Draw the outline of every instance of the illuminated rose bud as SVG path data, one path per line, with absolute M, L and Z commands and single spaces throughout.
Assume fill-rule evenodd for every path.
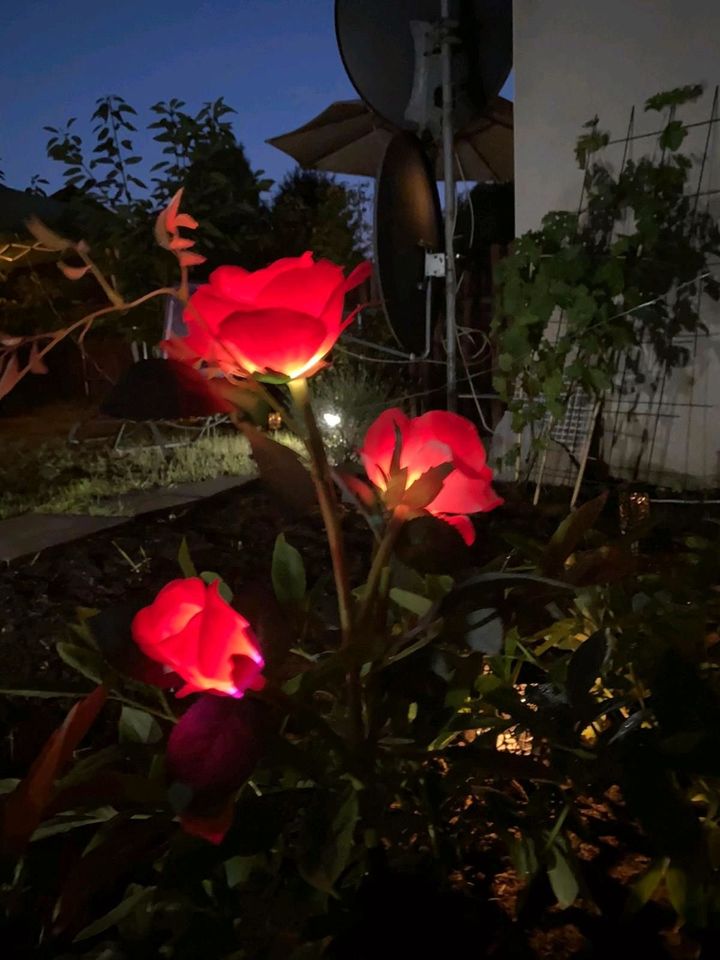
M 413 419 L 407 417 L 399 408 L 384 411 L 369 428 L 361 452 L 363 463 L 369 479 L 393 505 L 404 503 L 415 509 L 422 509 L 454 526 L 468 545 L 474 541 L 475 533 L 468 515 L 492 510 L 503 502 L 492 489 L 492 470 L 487 466 L 485 449 L 475 426 L 467 419 L 457 414 L 444 411 L 432 411 Z
M 261 689 L 265 682 L 261 674 L 264 663 L 257 641 L 247 620 L 233 609 L 220 595 L 218 580 L 208 586 L 201 578 L 176 579 L 163 587 L 151 605 L 140 610 L 132 620 L 133 639 L 147 656 L 163 664 L 186 681 L 177 696 L 203 691 L 240 698 L 247 689 Z

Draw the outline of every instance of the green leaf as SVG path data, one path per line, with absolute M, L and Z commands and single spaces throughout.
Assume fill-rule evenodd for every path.
M 498 358 L 498 366 L 501 371 L 506 373 L 510 372 L 513 368 L 514 363 L 513 358 L 510 354 L 506 353 L 501 353 Z
M 233 598 L 233 592 L 229 586 L 219 574 L 213 571 L 204 571 L 200 574 L 200 578 L 208 585 L 219 581 L 218 590 L 221 596 L 227 603 L 231 603 Z
M 567 687 L 569 698 L 574 705 L 581 705 L 586 699 L 589 691 L 600 675 L 607 653 L 608 645 L 605 630 L 599 630 L 583 641 L 573 654 L 568 664 L 567 675 Z
M 150 744 L 159 742 L 162 738 L 162 730 L 154 717 L 144 711 L 123 704 L 118 725 L 118 730 L 120 741 L 133 743 Z
M 514 868 L 521 877 L 527 879 L 535 875 L 539 866 L 534 842 L 531 838 L 522 836 L 516 837 L 509 835 L 509 852 Z
M 253 856 L 235 856 L 225 861 L 224 865 L 225 869 L 227 886 L 231 889 L 247 882 L 253 871 L 258 865 L 260 858 L 257 854 Z
M 184 577 L 189 578 L 193 578 L 198 576 L 197 571 L 191 557 L 186 539 L 183 537 L 178 553 L 177 560 Z
M 62 641 L 57 643 L 57 651 L 61 659 L 67 664 L 83 676 L 97 684 L 102 683 L 107 671 L 107 667 L 99 654 L 95 651 L 86 647 Z
M 114 927 L 128 916 L 145 902 L 150 900 L 155 891 L 155 887 L 140 887 L 133 890 L 133 892 L 114 908 L 106 914 L 86 927 L 74 938 L 74 942 L 79 942 L 89 939 Z
M 565 560 L 573 553 L 585 534 L 593 527 L 603 510 L 607 501 L 608 493 L 603 493 L 598 497 L 584 504 L 569 514 L 559 526 L 553 535 L 547 548 L 542 562 L 543 572 L 551 574 L 562 570 Z
M 284 534 L 280 534 L 276 539 L 273 552 L 271 574 L 275 595 L 280 603 L 296 603 L 301 601 L 305 595 L 307 587 L 306 576 L 303 560 L 299 551 L 287 542 Z
M 410 591 L 398 588 L 392 588 L 389 592 L 390 599 L 394 601 L 399 606 L 421 617 L 427 614 L 431 609 L 433 605 L 432 601 L 426 597 L 417 594 Z
M 691 84 L 658 93 L 648 99 L 645 103 L 644 107 L 645 111 L 661 111 L 667 108 L 680 106 L 686 103 L 696 101 L 702 94 L 704 88 L 702 84 Z
M 350 786 L 342 797 L 328 795 L 316 797 L 315 802 L 308 811 L 303 828 L 301 855 L 298 866 L 301 874 L 308 883 L 325 893 L 336 897 L 335 883 L 348 865 L 353 842 L 354 833 L 359 814 L 357 792 Z
M 687 129 L 681 121 L 677 120 L 672 120 L 666 126 L 659 138 L 659 144 L 662 149 L 666 149 L 673 152 L 679 149 L 687 135 Z
M 573 867 L 560 842 L 556 842 L 550 852 L 550 858 L 548 868 L 548 877 L 559 906 L 564 909 L 572 905 L 578 895 L 580 887 Z
M 662 882 L 669 862 L 664 858 L 653 861 L 645 873 L 632 884 L 627 908 L 629 912 L 634 912 L 642 908 L 652 897 Z

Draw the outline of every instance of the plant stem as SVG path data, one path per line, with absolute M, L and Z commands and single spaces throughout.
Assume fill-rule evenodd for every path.
M 371 608 L 379 587 L 383 572 L 388 563 L 401 528 L 407 517 L 407 511 L 403 506 L 399 506 L 393 512 L 384 534 L 373 559 L 367 581 L 363 598 L 359 620 L 363 621 Z
M 304 377 L 289 382 L 290 393 L 306 427 L 305 443 L 311 459 L 311 470 L 328 538 L 338 601 L 342 648 L 348 651 L 353 641 L 352 605 L 343 536 L 331 470 L 328 462 L 324 445 L 312 409 L 307 381 Z M 361 743 L 365 735 L 360 674 L 360 666 L 351 666 L 346 675 L 351 734 L 355 744 Z
M 160 288 L 131 302 L 121 301 L 100 309 L 74 322 L 65 328 L 49 332 L 30 335 L 22 338 L 21 342 L 18 346 L 46 340 L 48 341 L 43 348 L 38 350 L 35 357 L 40 360 L 62 340 L 79 329 L 85 328 L 80 338 L 81 342 L 94 320 L 102 316 L 117 312 L 125 312 L 155 297 L 163 295 L 175 296 L 175 291 L 170 288 Z M 14 385 L 32 370 L 29 362 L 25 367 L 20 370 L 15 381 Z
M 305 423 L 307 434 L 304 439 L 311 459 L 312 474 L 328 538 L 338 599 L 338 606 L 343 646 L 347 647 L 351 643 L 352 632 L 351 596 L 347 571 L 343 537 L 330 467 L 327 458 L 323 442 L 312 409 L 307 381 L 304 377 L 290 382 L 289 387 L 294 402 Z
M 78 254 L 90 271 L 100 286 L 110 302 L 113 304 L 116 309 L 121 309 L 125 307 L 123 297 L 112 286 L 107 280 L 102 272 L 85 250 L 80 245 L 76 245 L 75 249 Z

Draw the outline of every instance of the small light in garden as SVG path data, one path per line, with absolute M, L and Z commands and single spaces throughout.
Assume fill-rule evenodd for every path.
M 339 426 L 341 423 L 342 418 L 341 418 L 340 414 L 333 412 L 327 412 L 323 414 L 323 421 L 329 428 L 333 429 Z
M 268 430 L 272 430 L 272 431 L 280 429 L 282 426 L 282 415 L 277 412 L 271 412 L 268 416 L 268 423 L 267 421 Z

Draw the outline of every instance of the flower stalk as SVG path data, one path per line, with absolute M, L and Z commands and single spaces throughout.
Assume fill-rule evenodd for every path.
M 306 429 L 305 441 L 311 460 L 311 470 L 328 539 L 338 599 L 338 607 L 343 647 L 349 646 L 352 639 L 352 606 L 343 535 L 331 472 L 322 438 L 312 408 L 307 380 L 301 377 L 289 383 L 291 395 Z

